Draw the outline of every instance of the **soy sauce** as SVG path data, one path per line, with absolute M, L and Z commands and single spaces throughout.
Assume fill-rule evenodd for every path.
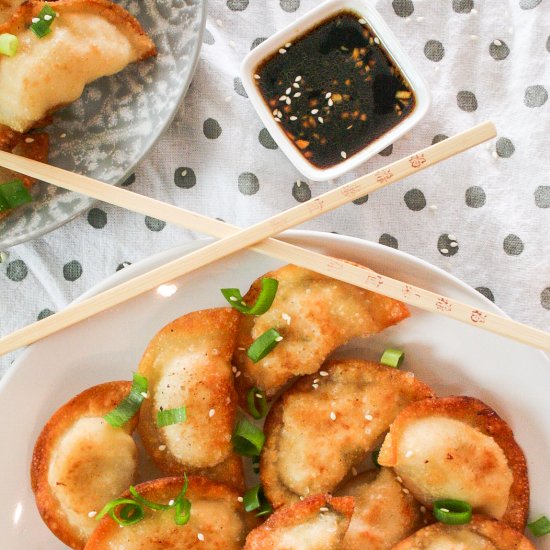
M 409 84 L 365 21 L 352 12 L 344 11 L 326 20 L 292 43 L 287 43 L 274 55 L 257 67 L 255 78 L 261 94 L 271 109 L 274 117 L 294 144 L 308 161 L 316 167 L 325 168 L 335 165 L 366 147 L 398 124 L 415 109 L 415 98 Z

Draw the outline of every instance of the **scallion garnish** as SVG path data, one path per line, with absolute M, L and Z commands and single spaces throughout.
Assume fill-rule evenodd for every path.
M 38 38 L 42 38 L 51 33 L 52 32 L 51 27 L 52 24 L 57 15 L 57 13 L 46 3 L 36 18 L 33 18 L 30 28 Z
M 190 518 L 191 506 L 192 506 L 190 500 L 186 498 L 182 498 L 175 501 L 175 523 L 180 526 L 187 524 Z
M 239 454 L 239 455 L 253 457 L 259 455 L 263 447 L 265 440 L 265 436 L 261 429 L 252 424 L 247 419 L 243 419 L 239 421 L 232 437 L 232 441 L 235 452 Z
M 247 401 L 248 409 L 252 417 L 259 420 L 265 417 L 268 409 L 265 392 L 256 387 L 254 387 L 248 391 L 247 396 Z
M 545 535 L 550 534 L 550 520 L 546 516 L 542 516 L 536 520 L 530 523 L 527 526 L 531 532 L 535 537 L 540 537 Z
M 262 359 L 272 351 L 283 338 L 273 327 L 265 332 L 254 341 L 248 349 L 247 352 L 248 357 L 255 363 Z
M 104 417 L 107 422 L 114 427 L 121 427 L 133 417 L 137 413 L 146 394 L 148 386 L 147 379 L 138 373 L 134 373 L 132 386 L 129 394 L 118 404 L 116 408 L 109 412 Z
M 451 525 L 459 525 L 469 523 L 472 517 L 472 508 L 470 504 L 464 501 L 451 499 L 443 499 L 433 502 L 433 515 L 440 522 Z
M 14 35 L 9 33 L 2 33 L 0 36 L 0 54 L 11 57 L 15 56 L 17 52 L 19 46 L 19 42 L 18 37 Z
M 128 526 L 137 523 L 143 519 L 144 515 L 143 507 L 138 503 L 131 499 L 123 498 L 119 498 L 108 502 L 97 515 L 95 519 L 98 521 L 108 514 L 112 519 L 122 526 Z M 119 515 L 116 514 L 116 507 L 122 506 L 119 512 Z
M 399 368 L 404 360 L 405 354 L 403 351 L 391 348 L 387 348 L 381 356 L 380 363 L 387 366 L 395 368 Z
M 276 279 L 268 278 L 262 278 L 261 283 L 261 290 L 255 303 L 251 306 L 250 306 L 243 302 L 243 298 L 239 289 L 233 288 L 220 289 L 223 295 L 233 308 L 246 315 L 261 315 L 269 310 L 276 296 L 278 286 L 278 282 Z
M 250 512 L 255 510 L 259 510 L 256 515 L 257 517 L 272 513 L 272 507 L 266 499 L 261 485 L 258 485 L 246 491 L 243 497 L 243 502 L 245 511 Z
M 178 408 L 158 411 L 157 416 L 157 427 L 163 427 L 168 426 L 174 424 L 185 422 L 187 418 L 185 406 Z
M 3 212 L 9 210 L 10 208 L 9 204 L 3 196 L 0 189 L 0 212 Z
M 373 464 L 376 468 L 380 469 L 381 467 L 380 463 L 378 462 L 378 458 L 380 453 L 380 449 L 373 451 L 371 455 L 371 459 Z
M 154 510 L 169 510 L 174 505 L 156 503 L 148 500 L 141 496 L 134 486 L 130 486 L 129 491 L 137 502 L 142 505 Z
M 29 192 L 24 185 L 23 181 L 17 179 L 6 183 L 0 184 L 0 194 L 9 208 L 14 208 L 22 205 L 31 202 L 32 198 Z

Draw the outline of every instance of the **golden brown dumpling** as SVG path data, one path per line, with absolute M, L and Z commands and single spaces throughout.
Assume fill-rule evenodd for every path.
M 135 18 L 122 7 L 107 0 L 59 0 L 51 5 L 59 15 L 52 25 L 52 33 L 40 39 L 28 28 L 32 19 L 39 14 L 46 2 L 32 0 L 22 5 L 12 18 L 0 26 L 0 33 L 11 33 L 19 38 L 19 50 L 14 57 L 0 56 L 0 123 L 20 132 L 26 132 L 35 124 L 53 111 L 78 99 L 86 84 L 101 77 L 117 73 L 133 62 L 155 55 L 155 46 Z
M 297 376 L 317 372 L 331 351 L 357 337 L 368 337 L 410 316 L 406 307 L 403 303 L 294 265 L 288 265 L 266 274 L 254 282 L 244 299 L 248 303 L 254 303 L 261 288 L 261 278 L 266 277 L 277 279 L 279 283 L 276 297 L 269 311 L 260 316 L 243 316 L 239 331 L 235 363 L 241 374 L 236 383 L 241 399 L 252 386 L 266 391 L 267 396 L 273 396 L 287 382 Z M 270 328 L 274 328 L 283 336 L 283 340 L 263 359 L 254 364 L 248 357 L 246 351 L 253 341 Z
M 302 377 L 274 403 L 264 425 L 266 440 L 260 462 L 261 477 L 266 496 L 275 507 L 297 501 L 300 497 L 333 491 L 344 478 L 350 469 L 359 465 L 376 445 L 400 411 L 411 402 L 433 396 L 432 390 L 409 373 L 367 361 L 350 359 L 331 361 L 325 364 L 319 374 Z
M 426 400 L 411 404 L 395 419 L 385 440 L 378 459 L 380 464 L 394 468 L 412 494 L 423 503 L 430 506 L 435 500 L 447 498 L 469 502 L 475 511 L 499 519 L 517 529 L 524 530 L 530 497 L 525 458 L 508 425 L 489 407 L 477 399 L 461 396 Z
M 230 308 L 220 308 L 192 312 L 173 321 L 158 332 L 148 345 L 138 368 L 139 373 L 147 378 L 149 383 L 149 398 L 144 401 L 140 410 L 139 432 L 145 447 L 159 468 L 168 473 L 180 475 L 184 473 L 207 476 L 214 480 L 226 482 L 238 488 L 243 487 L 242 460 L 233 454 L 231 440 L 237 409 L 237 400 L 233 384 L 231 358 L 234 348 L 239 314 Z M 157 412 L 176 408 L 187 407 L 187 421 L 159 428 L 157 424 Z
M 272 514 L 264 524 L 250 532 L 243 550 L 340 550 L 342 542 L 349 524 L 354 509 L 353 498 L 349 497 L 332 497 L 328 495 L 315 495 L 293 504 L 281 507 Z
M 132 483 L 137 470 L 137 449 L 131 434 L 136 425 L 137 415 L 122 428 L 114 428 L 104 420 L 103 416 L 115 408 L 130 391 L 131 382 L 111 382 L 92 387 L 78 395 L 54 413 L 42 431 L 35 445 L 31 469 L 31 481 L 38 509 L 45 523 L 56 536 L 71 548 L 82 549 L 96 525 L 93 517 L 106 503 L 115 498 Z

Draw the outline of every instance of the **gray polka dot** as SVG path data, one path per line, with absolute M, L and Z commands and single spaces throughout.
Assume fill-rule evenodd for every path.
M 165 227 L 167 222 L 152 217 L 146 216 L 144 222 L 145 220 L 145 224 L 148 229 L 154 232 L 158 232 L 162 231 Z
M 131 265 L 131 262 L 125 261 L 124 261 L 118 265 L 116 269 L 117 272 L 120 271 L 125 268 Z
M 308 184 L 302 181 L 298 181 L 293 184 L 292 194 L 296 201 L 301 202 L 305 202 L 311 199 L 312 194 L 310 188 Z
M 39 321 L 50 316 L 54 314 L 55 312 L 47 308 L 39 312 L 39 313 L 37 316 L 37 320 Z
M 479 208 L 485 205 L 486 201 L 486 194 L 482 187 L 478 186 L 472 186 L 466 190 L 465 195 L 465 201 L 467 205 L 472 208 Z
M 532 9 L 536 7 L 540 4 L 542 0 L 520 0 L 519 3 L 521 9 L 527 10 Z
M 515 150 L 515 148 L 511 140 L 505 137 L 502 137 L 497 140 L 496 145 L 496 151 L 500 158 L 508 158 L 512 156 Z
M 294 12 L 298 10 L 300 6 L 300 0 L 280 0 L 280 5 L 283 10 L 287 12 Z
M 524 245 L 521 239 L 517 235 L 513 234 L 509 234 L 504 240 L 503 245 L 504 251 L 509 255 L 513 256 L 517 256 L 521 254 L 524 249 Z
M 529 87 L 525 90 L 524 103 L 527 107 L 532 108 L 540 107 L 547 101 L 548 97 L 548 93 L 546 89 L 541 85 L 534 85 Z
M 438 134 L 434 136 L 432 140 L 432 145 L 440 142 L 446 140 L 444 139 L 448 139 L 448 136 L 444 134 Z
M 87 219 L 89 224 L 96 229 L 100 229 L 104 227 L 107 223 L 107 214 L 102 210 L 98 208 L 92 208 L 88 213 Z
M 540 208 L 550 208 L 550 186 L 538 186 L 534 193 L 535 201 L 536 206 Z
M 136 177 L 135 174 L 131 174 L 125 181 L 121 183 L 122 188 L 123 187 L 127 187 L 131 185 L 135 182 Z
M 440 61 L 444 56 L 445 52 L 443 44 L 439 41 L 435 40 L 429 40 L 425 45 L 424 49 L 424 53 L 427 58 L 432 61 L 436 62 Z
M 246 172 L 240 174 L 238 178 L 238 188 L 241 193 L 245 195 L 252 195 L 258 192 L 260 186 L 259 181 L 256 175 L 250 172 Z
M 180 167 L 175 170 L 174 175 L 174 182 L 177 187 L 186 189 L 190 189 L 196 185 L 196 177 L 195 173 L 192 168 L 186 167 Z
M 470 13 L 471 11 L 474 7 L 474 1 L 472 0 L 453 0 L 452 7 L 453 5 L 453 10 L 457 13 Z
M 266 148 L 274 150 L 278 148 L 278 146 L 267 129 L 263 128 L 260 132 L 258 138 L 261 145 Z
M 407 17 L 411 15 L 414 11 L 414 5 L 412 0 L 393 0 L 392 5 L 395 13 L 400 17 Z
M 405 203 L 410 210 L 415 211 L 419 211 L 426 207 L 426 199 L 424 194 L 421 190 L 417 189 L 411 189 L 405 193 L 404 198 Z
M 351 201 L 356 205 L 361 205 L 367 203 L 369 198 L 369 196 L 368 194 Z
M 209 139 L 217 139 L 221 135 L 222 131 L 220 124 L 214 118 L 209 118 L 204 121 L 203 126 L 203 131 L 205 136 Z
M 266 40 L 266 37 L 259 37 L 255 39 L 254 40 L 251 45 L 250 49 L 252 50 L 253 49 Z
M 477 99 L 474 93 L 469 91 L 460 91 L 457 95 L 457 103 L 459 108 L 464 111 L 469 112 L 475 111 L 478 107 Z
M 450 238 L 448 234 L 442 234 L 438 239 L 437 247 L 439 252 L 444 256 L 449 257 L 455 255 L 458 251 L 459 248 L 456 240 Z
M 23 260 L 16 260 L 9 263 L 6 271 L 7 277 L 11 280 L 15 282 L 20 282 L 24 280 L 28 274 L 28 268 Z
M 204 30 L 203 39 L 203 43 L 207 44 L 208 45 L 213 45 L 215 42 L 214 36 L 212 34 L 209 30 L 205 28 Z
M 541 293 L 541 303 L 542 307 L 548 310 L 550 310 L 550 287 L 546 287 Z
M 490 301 L 495 302 L 495 299 L 492 291 L 487 287 L 477 287 L 476 290 L 477 291 L 490 300 Z
M 398 243 L 397 239 L 389 234 L 385 233 L 380 236 L 379 241 L 380 244 L 396 249 L 398 248 Z
M 248 6 L 249 4 L 249 0 L 227 0 L 227 6 L 230 10 L 237 11 L 241 11 L 245 10 Z
M 237 94 L 243 97 L 248 98 L 248 96 L 243 86 L 241 78 L 235 76 L 234 81 L 234 89 Z
M 386 157 L 391 155 L 393 151 L 393 146 L 391 143 L 390 145 L 379 152 L 379 155 Z
M 492 58 L 496 60 L 502 60 L 509 56 L 510 51 L 509 48 L 505 42 L 499 39 L 492 41 L 489 47 L 489 52 Z
M 75 281 L 81 277 L 83 270 L 81 265 L 78 261 L 74 260 L 67 263 L 63 266 L 63 275 L 66 280 L 71 282 Z

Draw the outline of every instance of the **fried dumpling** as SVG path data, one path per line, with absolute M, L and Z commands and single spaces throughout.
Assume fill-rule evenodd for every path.
M 316 372 L 331 352 L 355 337 L 368 337 L 408 317 L 408 310 L 403 303 L 294 265 L 288 265 L 263 276 L 254 282 L 244 299 L 248 303 L 254 303 L 261 288 L 261 278 L 266 277 L 277 279 L 279 283 L 276 297 L 270 309 L 262 316 L 244 316 L 241 322 L 234 361 L 241 374 L 236 383 L 241 398 L 251 386 L 265 390 L 268 397 L 272 396 L 287 382 L 297 376 Z M 248 357 L 246 351 L 253 341 L 270 328 L 274 328 L 283 336 L 283 340 L 263 359 L 254 364 Z
M 433 396 L 432 390 L 409 373 L 363 360 L 348 359 L 328 362 L 318 374 L 301 378 L 274 403 L 263 427 L 266 439 L 260 462 L 260 472 L 265 494 L 274 507 L 296 501 L 302 496 L 333 491 L 352 467 L 358 466 L 375 446 L 400 411 L 411 402 Z
M 35 445 L 31 469 L 31 481 L 38 509 L 45 523 L 56 536 L 71 548 L 82 549 L 96 525 L 93 517 L 106 503 L 115 498 L 132 483 L 137 470 L 137 449 L 131 434 L 136 425 L 137 415 L 122 428 L 114 428 L 104 420 L 103 416 L 115 408 L 130 391 L 131 383 L 120 381 L 107 383 L 92 387 L 78 395 L 55 412 L 43 429 Z
M 395 544 L 424 526 L 428 520 L 422 510 L 421 506 L 401 484 L 392 470 L 387 468 L 365 472 L 351 479 L 338 490 L 337 496 L 350 496 L 354 498 L 355 508 L 349 527 L 341 547 L 342 550 L 390 550 Z
M 107 0 L 59 0 L 51 4 L 58 15 L 52 25 L 52 33 L 40 39 L 29 28 L 31 20 L 39 14 L 46 2 L 32 0 L 22 5 L 12 18 L 0 27 L 0 33 L 11 33 L 19 38 L 19 49 L 14 57 L 0 56 L 0 123 L 20 132 L 25 132 L 51 112 L 78 99 L 86 84 L 101 77 L 117 73 L 133 62 L 155 55 L 155 46 L 135 18 L 122 7 Z
M 315 495 L 296 503 L 281 508 L 275 511 L 264 524 L 251 531 L 246 540 L 245 550 L 340 550 L 347 529 L 354 509 L 353 498 L 347 497 L 332 497 L 328 495 Z
M 462 525 L 449 525 L 442 523 L 437 523 L 422 529 L 393 547 L 393 550 L 454 550 L 458 549 L 477 550 L 535 550 L 535 546 L 521 533 L 501 522 L 481 516 L 474 516 L 470 523 Z
M 25 135 L 9 131 L 3 132 L 0 127 L 0 150 L 6 151 L 28 158 L 42 162 L 47 160 L 49 145 L 49 140 L 48 135 L 43 133 L 39 134 Z M 18 179 L 22 181 L 28 190 L 35 184 L 36 180 L 27 176 L 22 175 L 7 169 L 0 167 L 0 186 L 5 183 Z M 0 213 L 0 219 L 8 214 L 13 210 L 8 210 Z
M 430 506 L 435 500 L 447 498 L 467 501 L 475 511 L 498 519 L 521 531 L 525 526 L 529 500 L 529 488 L 525 458 L 508 425 L 489 407 L 475 398 L 459 396 L 425 400 L 411 404 L 395 419 L 384 442 L 378 459 L 380 464 L 394 468 L 412 494 L 425 505 Z
M 241 550 L 248 532 L 254 524 L 254 518 L 245 512 L 242 503 L 238 501 L 238 493 L 225 485 L 212 482 L 206 478 L 191 476 L 185 497 L 191 501 L 190 519 L 186 525 L 177 525 L 174 520 L 174 509 L 163 511 L 154 511 L 144 506 L 145 517 L 138 523 L 122 528 L 108 516 L 102 518 L 87 544 L 84 550 L 191 550 L 195 549 L 222 550 Z M 179 477 L 169 477 L 142 483 L 135 488 L 143 498 L 156 503 L 167 504 L 178 496 L 183 486 L 184 480 Z M 125 497 L 131 496 L 126 492 Z
M 219 308 L 192 312 L 173 321 L 158 332 L 148 345 L 138 368 L 139 373 L 147 378 L 149 383 L 148 397 L 141 406 L 139 430 L 144 446 L 158 467 L 164 472 L 176 475 L 188 474 L 203 475 L 218 481 L 224 481 L 239 488 L 243 485 L 242 460 L 233 454 L 231 440 L 237 409 L 237 399 L 233 384 L 231 359 L 234 348 L 239 314 L 230 308 Z M 187 416 L 186 421 L 162 427 L 157 424 L 158 411 L 182 408 L 186 406 Z

